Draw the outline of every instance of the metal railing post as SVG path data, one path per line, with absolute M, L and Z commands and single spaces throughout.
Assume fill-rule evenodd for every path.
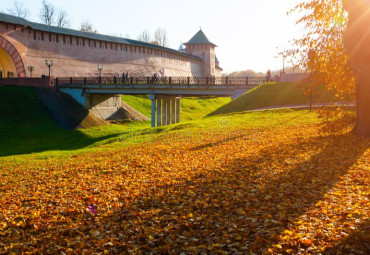
M 187 77 L 187 85 L 190 86 L 190 77 Z
M 73 80 L 71 76 L 70 78 L 70 84 L 74 83 L 73 82 Z
M 84 84 L 88 83 L 87 82 L 87 78 L 85 77 L 84 77 Z
M 169 84 L 172 85 L 172 77 L 169 77 Z
M 249 83 L 249 77 L 246 77 L 246 84 L 248 87 Z

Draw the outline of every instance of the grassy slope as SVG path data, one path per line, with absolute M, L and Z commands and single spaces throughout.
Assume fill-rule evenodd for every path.
M 229 103 L 221 107 L 212 113 L 211 115 L 220 114 L 225 114 L 235 112 L 240 112 L 264 107 L 277 106 L 285 106 L 309 103 L 309 95 L 304 91 L 308 88 L 306 84 L 296 83 L 266 83 L 248 92 Z M 336 100 L 333 92 L 328 91 L 322 86 L 314 87 L 313 94 L 313 103 L 328 102 L 332 102 Z
M 238 112 L 259 107 L 272 105 L 297 104 L 306 102 L 307 97 L 302 96 L 302 89 L 300 84 L 265 84 L 247 93 L 228 104 L 230 98 L 215 98 L 205 99 L 183 98 L 182 103 L 182 123 L 178 125 L 158 128 L 154 129 L 150 128 L 149 123 L 128 123 L 124 125 L 112 125 L 82 130 L 65 131 L 58 128 L 44 108 L 34 95 L 32 89 L 22 88 L 0 87 L 0 157 L 21 154 L 27 155 L 34 152 L 39 156 L 59 156 L 69 154 L 76 154 L 86 150 L 99 150 L 101 146 L 114 148 L 118 146 L 134 144 L 139 142 L 151 140 L 168 132 L 191 132 L 190 129 L 201 130 L 205 128 L 222 128 L 230 125 L 235 127 L 249 123 L 249 125 L 266 126 L 264 122 L 268 119 L 270 125 L 282 119 L 293 117 L 299 113 L 283 111 L 278 113 L 272 111 L 261 113 L 250 113 L 246 115 L 231 115 L 226 117 L 202 118 L 221 105 L 227 104 L 219 109 L 215 113 L 225 113 Z M 148 116 L 150 116 L 150 101 L 144 96 L 123 96 L 123 100 Z M 320 92 L 321 97 L 314 95 L 315 101 L 327 101 L 333 97 L 327 92 Z M 188 122 L 195 119 L 200 121 Z
M 127 132 L 127 127 L 113 125 L 105 127 L 100 127 L 84 130 L 76 130 L 66 131 L 59 128 L 55 123 L 47 111 L 38 100 L 34 94 L 32 89 L 28 88 L 0 87 L 0 156 L 19 154 L 25 154 L 50 150 L 73 150 L 86 147 L 102 140 L 118 135 L 123 132 Z
M 187 121 L 200 119 L 206 116 L 211 112 L 224 105 L 230 102 L 232 100 L 229 98 L 209 98 L 205 99 L 193 98 L 183 98 L 181 101 L 181 121 Z M 148 117 L 152 116 L 151 115 L 151 103 L 147 96 L 137 96 L 123 95 L 122 100 L 128 104 Z
M 303 111 L 271 111 L 250 113 L 242 115 L 236 114 L 225 117 L 215 117 L 189 122 L 184 121 L 177 125 L 155 128 L 150 128 L 150 123 L 130 123 L 123 125 L 110 125 L 87 129 L 66 131 L 58 128 L 41 104 L 33 94 L 32 89 L 24 88 L 18 88 L 0 87 L 0 133 L 0 159 L 21 161 L 33 159 L 63 158 L 67 156 L 79 154 L 89 151 L 97 151 L 110 149 L 114 150 L 123 146 L 130 146 L 134 144 L 156 140 L 168 134 L 173 134 L 177 137 L 192 137 L 206 130 L 222 130 L 226 128 L 238 128 L 243 125 L 250 127 L 267 127 L 276 124 L 284 123 L 284 125 L 297 124 L 304 122 L 317 121 L 314 114 L 310 115 Z M 294 123 L 288 120 L 303 116 L 304 118 L 295 119 Z M 196 107 L 193 101 L 191 106 Z M 198 101 L 198 105 L 203 106 Z

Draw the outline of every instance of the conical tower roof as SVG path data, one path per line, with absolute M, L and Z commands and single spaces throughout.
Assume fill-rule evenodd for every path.
M 178 50 L 181 52 L 184 52 L 185 51 L 185 47 L 184 49 L 183 44 L 180 45 Z
M 216 47 L 218 45 L 216 45 L 209 40 L 201 29 L 188 41 L 190 42 L 184 43 L 185 45 L 196 44 L 208 44 L 212 45 Z

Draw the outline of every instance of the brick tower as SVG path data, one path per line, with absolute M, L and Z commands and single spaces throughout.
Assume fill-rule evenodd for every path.
M 215 53 L 215 49 L 216 45 L 211 42 L 210 41 L 206 36 L 202 30 L 201 29 L 186 43 L 183 44 L 186 45 L 186 53 L 199 57 L 204 60 L 203 72 L 204 76 L 215 76 L 216 74 L 215 58 L 216 59 Z

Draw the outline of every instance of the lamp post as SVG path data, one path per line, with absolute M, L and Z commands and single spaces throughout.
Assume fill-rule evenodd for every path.
M 50 61 L 50 62 L 47 60 L 45 60 L 45 63 L 49 70 L 49 78 L 51 75 L 51 68 L 53 64 L 53 60 Z
M 99 77 L 101 77 L 102 69 L 103 71 L 103 66 L 101 65 L 97 65 L 97 68 L 99 73 Z
M 98 77 L 99 75 L 98 80 L 99 78 L 99 83 L 101 83 L 101 75 L 103 68 L 103 66 L 101 65 L 97 65 L 97 68 L 99 73 Z
M 34 70 L 34 66 L 29 65 L 28 67 L 27 67 L 30 72 L 30 76 L 32 79 L 32 73 Z

